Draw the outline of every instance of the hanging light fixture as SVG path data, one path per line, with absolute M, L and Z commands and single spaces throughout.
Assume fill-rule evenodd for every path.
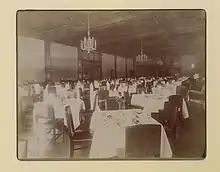
M 143 53 L 142 44 L 142 38 L 141 40 L 141 50 L 140 55 L 139 53 L 136 57 L 136 61 L 143 63 L 145 60 L 146 62 L 148 58 L 146 54 Z
M 89 53 L 92 51 L 96 50 L 96 39 L 95 41 L 94 37 L 91 37 L 90 32 L 90 17 L 88 12 L 88 33 L 87 38 L 85 35 L 84 40 L 81 40 L 81 48 L 83 51 L 87 51 Z
M 163 64 L 163 62 L 159 57 L 157 61 L 156 60 L 157 65 L 158 65 L 162 66 Z

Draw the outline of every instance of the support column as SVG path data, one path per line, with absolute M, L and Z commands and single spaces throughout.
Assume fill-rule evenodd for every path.
M 126 77 L 126 79 L 128 75 L 127 74 L 127 58 L 125 58 L 125 67 Z
M 117 56 L 114 56 L 114 60 L 115 72 L 115 78 L 117 78 L 117 63 L 116 65 L 117 60 Z
M 136 76 L 136 61 L 137 60 L 133 59 L 133 74 L 135 78 Z
M 102 69 L 103 71 L 102 67 L 102 63 L 103 59 L 102 61 L 103 55 L 103 53 L 100 53 L 100 61 L 101 59 L 100 65 L 101 63 L 100 68 L 100 76 L 102 80 L 103 78 Z
M 50 49 L 51 43 L 50 43 L 46 41 L 44 41 L 44 47 L 45 63 L 45 80 L 46 82 L 52 79 L 52 63 L 50 55 Z

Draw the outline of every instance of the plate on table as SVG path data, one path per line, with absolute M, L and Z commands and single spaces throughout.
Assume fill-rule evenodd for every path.
M 141 109 L 134 109 L 133 111 L 138 114 L 142 114 L 143 110 Z

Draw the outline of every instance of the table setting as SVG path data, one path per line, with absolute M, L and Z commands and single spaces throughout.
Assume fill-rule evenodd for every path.
M 125 148 L 125 137 L 126 127 L 131 126 L 143 124 L 155 124 L 163 126 L 151 117 L 151 116 L 140 109 L 128 109 L 130 110 L 108 111 L 94 111 L 91 121 L 90 128 L 93 132 L 93 139 L 91 148 L 90 153 L 90 158 L 110 158 L 118 155 L 118 149 L 122 153 Z M 172 151 L 170 145 L 163 127 L 162 126 L 161 135 L 161 157 L 166 158 L 172 157 Z

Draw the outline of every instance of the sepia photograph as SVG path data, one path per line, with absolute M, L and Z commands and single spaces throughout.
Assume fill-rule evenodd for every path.
M 65 161 L 88 160 L 193 160 L 204 160 L 207 154 L 206 145 L 207 140 L 206 129 L 206 12 L 202 9 L 147 9 L 131 10 L 127 9 L 119 10 L 51 10 L 18 10 L 16 16 L 16 67 L 17 111 L 16 115 L 17 125 L 17 159 L 24 161 L 53 160 Z

